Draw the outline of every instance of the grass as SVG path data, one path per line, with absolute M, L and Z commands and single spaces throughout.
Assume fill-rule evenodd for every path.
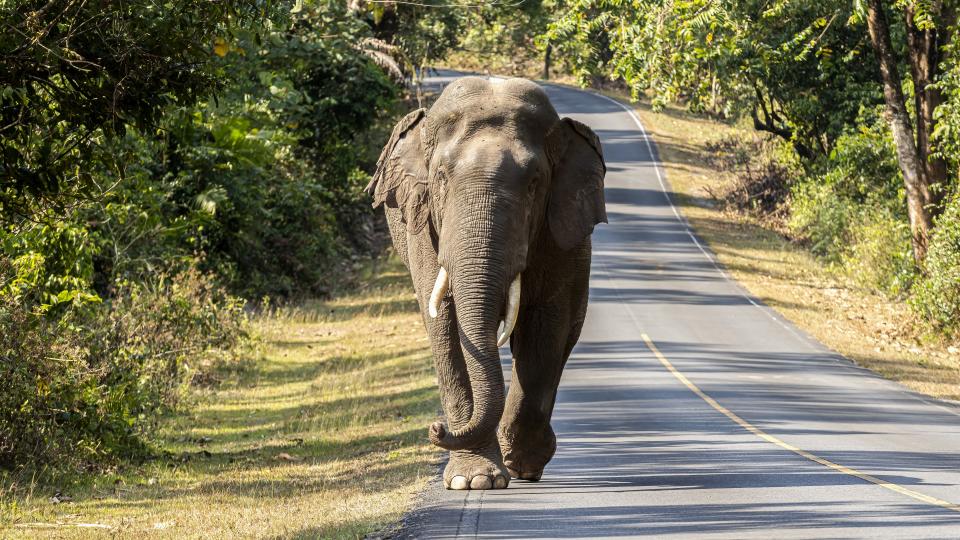
M 188 413 L 169 418 L 162 427 L 159 444 L 169 457 L 64 488 L 28 486 L 16 497 L 0 498 L 0 537 L 86 538 L 96 534 L 159 538 L 317 538 L 357 538 L 395 523 L 433 474 L 435 451 L 426 440 L 426 426 L 435 419 L 439 405 L 428 346 L 406 271 L 394 257 L 373 268 L 364 289 L 327 302 L 315 302 L 278 310 L 257 320 L 256 329 L 262 335 L 263 358 L 237 380 L 196 394 L 197 404 Z M 73 499 L 56 505 L 49 500 L 57 490 Z
M 940 398 L 960 400 L 960 350 L 943 343 L 923 338 L 924 332 L 911 311 L 904 303 L 856 286 L 843 276 L 819 261 L 806 249 L 750 218 L 721 208 L 710 193 L 722 193 L 730 178 L 709 164 L 706 144 L 727 136 L 748 136 L 747 130 L 672 107 L 655 113 L 648 103 L 639 103 L 634 108 L 657 144 L 664 170 L 684 215 L 733 276 L 753 294 L 824 344 L 856 362 L 916 391 Z

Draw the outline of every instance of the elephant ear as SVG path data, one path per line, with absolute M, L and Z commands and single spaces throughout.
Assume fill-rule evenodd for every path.
M 377 169 L 365 191 L 373 197 L 373 208 L 385 203 L 387 207 L 400 209 L 402 218 L 410 232 L 418 233 L 426 223 L 429 215 L 429 194 L 423 150 L 422 152 L 419 126 L 425 115 L 427 109 L 421 108 L 408 114 L 397 123 L 378 160 Z
M 560 249 L 568 250 L 578 245 L 591 234 L 596 223 L 607 222 L 604 197 L 604 178 L 606 170 L 599 138 L 588 126 L 569 118 L 562 118 L 546 136 L 553 169 L 552 185 L 547 206 L 547 219 L 550 230 Z

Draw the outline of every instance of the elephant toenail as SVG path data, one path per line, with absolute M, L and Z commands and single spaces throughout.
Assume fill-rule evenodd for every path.
M 505 489 L 508 485 L 508 481 L 506 477 L 499 475 L 495 477 L 494 486 L 497 489 Z
M 485 475 L 478 475 L 473 478 L 470 484 L 470 489 L 479 490 L 484 490 L 492 488 L 492 483 L 489 477 Z
M 467 480 L 464 476 L 455 476 L 450 483 L 449 489 L 456 490 L 464 490 L 469 489 L 469 486 Z
M 542 475 L 542 471 L 531 473 L 522 473 L 520 478 L 526 480 L 536 482 L 540 480 Z

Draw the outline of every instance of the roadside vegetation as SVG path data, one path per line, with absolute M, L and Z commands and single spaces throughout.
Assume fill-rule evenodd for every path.
M 363 168 L 377 157 L 374 143 L 391 120 L 399 88 L 357 43 L 369 29 L 334 2 L 292 12 L 239 1 L 222 3 L 114 4 L 6 2 L 0 5 L 0 19 L 12 28 L 0 34 L 0 108 L 2 132 L 0 178 L 0 378 L 5 384 L 0 410 L 0 464 L 4 477 L 87 470 L 152 455 L 150 435 L 161 415 L 178 409 L 189 385 L 210 380 L 210 370 L 220 364 L 242 364 L 249 332 L 244 305 L 268 297 L 283 299 L 327 294 L 360 257 L 373 252 L 374 221 L 360 190 L 366 178 Z
M 48 533 L 60 538 L 85 538 L 97 532 L 136 537 L 266 537 L 357 538 L 395 522 L 434 473 L 434 452 L 422 434 L 439 410 L 430 354 L 405 268 L 393 257 L 362 271 L 363 287 L 328 301 L 308 301 L 293 307 L 266 308 L 249 322 L 249 331 L 258 337 L 252 363 L 239 369 L 213 371 L 219 383 L 194 390 L 189 411 L 161 419 L 154 433 L 163 453 L 140 464 L 107 469 L 95 476 L 63 477 L 54 485 L 26 480 L 0 495 L 0 536 L 31 538 Z
M 410 460 L 403 479 L 383 473 L 389 487 L 373 505 L 344 521 L 350 494 L 321 521 L 315 512 L 301 512 L 302 519 L 330 531 L 369 529 L 398 513 L 404 502 L 391 498 L 418 480 L 412 471 L 428 459 L 405 454 L 412 437 L 377 428 L 360 433 L 371 421 L 360 409 L 394 405 L 398 414 L 413 418 L 425 409 L 433 414 L 432 391 L 410 380 L 427 374 L 404 366 L 425 361 L 403 337 L 372 342 L 368 357 L 353 333 L 324 341 L 317 357 L 302 358 L 296 321 L 267 314 L 302 307 L 309 319 L 316 309 L 338 309 L 315 303 L 336 293 L 382 281 L 362 272 L 385 248 L 383 229 L 361 191 L 396 117 L 410 107 L 411 57 L 428 62 L 444 49 L 422 50 L 446 30 L 443 18 L 417 17 L 407 10 L 400 28 L 375 5 L 336 2 L 136 2 L 106 3 L 0 1 L 0 265 L 0 537 L 15 529 L 29 538 L 79 519 L 78 507 L 88 504 L 116 530 L 150 516 L 149 508 L 176 513 L 195 511 L 195 526 L 208 526 L 225 506 L 199 506 L 175 486 L 201 480 L 240 458 L 263 477 L 236 475 L 235 493 L 269 491 L 276 457 L 243 439 L 243 425 L 296 422 L 296 403 L 281 416 L 255 406 L 261 392 L 288 384 L 316 385 L 318 395 L 296 394 L 305 408 L 325 411 L 303 444 L 315 461 L 290 461 L 321 474 L 317 461 L 350 468 L 374 449 L 400 452 L 387 469 Z M 330 504 L 335 500 L 314 485 L 324 481 L 346 493 L 366 493 L 379 474 L 362 474 L 350 484 L 346 472 L 340 485 L 324 475 L 300 489 Z M 234 399 L 247 416 L 209 414 L 213 399 Z M 279 365 L 284 331 L 303 366 Z M 187 449 L 211 434 L 181 438 L 196 423 L 222 442 Z M 396 331 L 363 322 L 367 307 L 354 310 L 358 325 L 379 337 Z M 396 399 L 374 386 L 380 376 L 411 394 Z M 384 301 L 401 312 L 410 305 L 386 296 L 369 296 L 378 317 Z M 122 498 L 129 488 L 142 502 L 106 501 L 107 494 Z M 284 507 L 279 496 L 261 500 L 279 516 Z M 178 532 L 195 537 L 201 529 L 188 526 Z M 326 430 L 342 429 L 340 442 Z M 318 321 L 337 320 L 331 310 Z M 150 498 L 171 499 L 169 508 Z M 165 477 L 172 492 L 158 487 Z

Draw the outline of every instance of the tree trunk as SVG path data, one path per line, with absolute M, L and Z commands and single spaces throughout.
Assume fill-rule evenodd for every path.
M 867 20 L 870 37 L 880 68 L 886 106 L 887 118 L 890 124 L 897 152 L 898 161 L 904 180 L 911 231 L 914 257 L 918 264 L 922 264 L 925 257 L 932 221 L 930 210 L 931 198 L 925 167 L 920 157 L 914 135 L 911 121 L 906 106 L 891 40 L 889 26 L 882 0 L 869 0 L 867 6 Z
M 550 76 L 552 45 L 548 42 L 545 49 L 542 79 L 544 80 L 549 80 Z
M 930 188 L 931 205 L 929 212 L 934 216 L 940 213 L 945 183 L 947 179 L 947 163 L 941 158 L 933 156 L 932 137 L 935 126 L 934 111 L 944 101 L 940 89 L 930 86 L 935 82 L 940 61 L 940 48 L 944 43 L 941 37 L 947 33 L 947 29 L 940 29 L 939 15 L 942 8 L 942 1 L 932 3 L 933 15 L 938 24 L 938 28 L 921 29 L 916 26 L 914 4 L 908 5 L 905 11 L 907 32 L 908 54 L 914 85 L 917 124 L 916 128 L 918 157 L 924 167 L 927 183 Z

